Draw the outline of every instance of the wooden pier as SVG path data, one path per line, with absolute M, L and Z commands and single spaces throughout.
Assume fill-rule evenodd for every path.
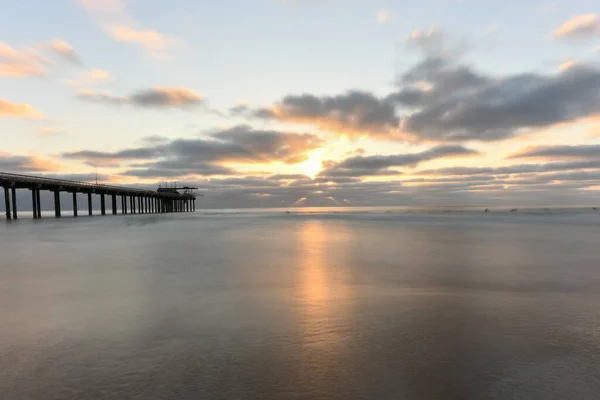
M 33 219 L 41 218 L 41 212 L 40 191 L 44 190 L 53 192 L 55 217 L 61 218 L 61 203 L 60 192 L 72 193 L 73 209 L 73 214 L 76 218 L 79 214 L 77 199 L 77 193 L 87 194 L 87 213 L 92 216 L 92 196 L 100 196 L 100 211 L 102 216 L 106 215 L 106 197 L 111 196 L 111 209 L 107 210 L 114 215 L 118 214 L 117 200 L 119 196 L 121 203 L 121 214 L 150 214 L 180 212 L 195 212 L 195 204 L 196 196 L 193 192 L 194 188 L 182 188 L 184 192 L 180 193 L 173 189 L 160 189 L 155 191 L 91 183 L 5 173 L 0 173 L 0 185 L 3 189 L 5 201 L 6 220 L 17 219 L 19 215 L 16 192 L 19 189 L 31 190 L 32 208 Z

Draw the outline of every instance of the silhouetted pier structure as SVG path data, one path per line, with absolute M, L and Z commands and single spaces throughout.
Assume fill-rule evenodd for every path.
M 18 218 L 18 209 L 16 191 L 20 189 L 31 190 L 32 210 L 34 219 L 41 218 L 40 190 L 54 192 L 54 201 L 55 217 L 61 217 L 61 203 L 60 192 L 73 193 L 73 216 L 78 217 L 77 193 L 87 194 L 87 206 L 88 214 L 92 216 L 92 195 L 100 196 L 100 209 L 101 215 L 106 215 L 106 197 L 111 196 L 111 214 L 118 215 L 117 197 L 121 197 L 121 214 L 147 214 L 181 212 L 195 212 L 195 204 L 196 196 L 192 191 L 197 189 L 191 187 L 175 188 L 160 188 L 156 191 L 123 187 L 92 183 L 4 173 L 0 173 L 0 184 L 3 188 L 5 203 L 6 216 L 8 220 Z M 179 188 L 184 193 L 178 193 Z

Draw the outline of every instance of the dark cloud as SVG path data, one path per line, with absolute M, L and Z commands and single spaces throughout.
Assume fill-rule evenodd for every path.
M 254 130 L 246 126 L 238 126 L 228 129 L 214 132 L 206 139 L 195 139 L 157 140 L 154 145 L 109 152 L 90 151 L 86 150 L 64 153 L 63 158 L 81 160 L 91 165 L 113 165 L 128 164 L 131 168 L 124 173 L 129 176 L 148 177 L 165 177 L 193 175 L 232 175 L 235 171 L 218 164 L 227 162 L 244 163 L 262 163 L 279 162 L 293 164 L 305 161 L 311 151 L 321 147 L 324 143 L 320 138 L 311 134 L 290 133 L 268 130 Z M 131 161 L 143 161 L 139 163 L 131 164 Z
M 600 145 L 571 145 L 573 146 L 566 145 L 558 146 L 538 146 L 525 149 L 511 156 L 510 158 L 571 158 L 592 159 L 596 159 L 600 160 Z
M 398 78 L 398 90 L 381 98 L 369 92 L 355 91 L 333 96 L 319 96 L 308 94 L 287 96 L 270 108 L 255 110 L 253 115 L 259 118 L 312 125 L 342 134 L 370 135 L 380 139 L 442 141 L 462 141 L 469 140 L 492 141 L 513 137 L 531 129 L 548 127 L 558 123 L 568 122 L 600 112 L 600 70 L 591 66 L 579 65 L 551 75 L 528 73 L 500 76 L 481 73 L 466 65 L 461 65 L 451 58 L 428 54 L 426 58 L 409 69 Z
M 347 133 L 360 132 L 368 132 L 372 134 L 385 133 L 398 127 L 399 121 L 394 104 L 386 99 L 379 98 L 369 92 L 355 91 L 350 91 L 340 95 L 319 97 L 309 94 L 287 96 L 271 109 L 260 109 L 255 111 L 254 116 L 260 118 L 313 124 L 324 129 L 331 129 Z
M 4 155 L 0 155 L 0 172 L 15 173 L 40 172 L 47 171 L 49 167 L 42 161 L 33 157 L 24 156 Z
M 155 86 L 151 88 L 142 90 L 129 96 L 116 96 L 108 93 L 90 90 L 82 90 L 78 92 L 78 97 L 84 100 L 113 105 L 128 104 L 141 107 L 154 108 L 191 108 L 199 106 L 203 104 L 203 99 L 201 95 L 187 88 Z
M 276 174 L 268 177 L 268 179 L 273 180 L 279 181 L 280 180 L 297 180 L 310 179 L 308 176 L 300 174 Z
M 503 167 L 492 168 L 488 167 L 455 167 L 417 171 L 415 174 L 422 175 L 444 175 L 449 176 L 454 175 L 458 176 L 463 175 L 488 174 L 510 174 L 533 173 L 538 173 L 559 171 L 590 169 L 600 169 L 600 161 L 580 161 L 578 162 L 563 162 L 539 164 L 521 164 Z
M 382 156 L 357 156 L 346 159 L 338 163 L 329 163 L 326 168 L 319 174 L 325 176 L 353 176 L 400 175 L 402 172 L 388 168 L 393 167 L 413 167 L 422 162 L 442 158 L 476 155 L 476 151 L 460 146 L 446 145 L 448 146 L 438 146 L 418 153 Z
M 465 67 L 458 67 L 442 63 L 436 63 L 434 67 L 426 68 L 422 71 L 411 71 L 403 77 L 403 82 L 409 83 L 417 79 L 422 79 L 433 88 L 423 92 L 416 111 L 403 118 L 402 128 L 419 139 L 438 140 L 496 140 L 515 136 L 524 129 L 547 127 L 560 122 L 568 122 L 600 111 L 600 71 L 594 68 L 584 67 L 574 67 L 555 75 L 521 74 L 499 78 L 479 75 Z M 414 99 L 410 106 L 415 107 Z

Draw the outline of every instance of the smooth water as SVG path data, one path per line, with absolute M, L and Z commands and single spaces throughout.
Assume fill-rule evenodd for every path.
M 281 210 L 266 212 L 238 212 L 143 216 L 90 217 L 0 222 L 0 399 L 445 399 L 596 399 L 600 397 L 600 215 L 593 211 L 542 213 L 407 211 L 398 212 L 334 211 L 287 213 Z

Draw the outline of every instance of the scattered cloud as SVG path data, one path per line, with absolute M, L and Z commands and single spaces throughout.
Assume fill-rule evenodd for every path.
M 549 158 L 554 159 L 559 158 L 582 159 L 595 159 L 600 160 L 600 145 L 558 145 L 554 146 L 536 146 L 527 148 L 511 156 L 510 158 Z
M 99 69 L 93 69 L 84 73 L 84 76 L 87 80 L 95 82 L 109 82 L 113 81 L 113 78 L 109 72 Z
M 381 24 L 385 24 L 393 22 L 397 19 L 393 12 L 387 9 L 382 9 L 376 12 L 376 21 Z
M 49 61 L 33 48 L 26 48 L 22 50 L 18 50 L 1 41 L 0 43 L 0 76 L 14 77 L 23 78 L 21 77 L 40 76 L 45 75 L 46 67 Z
M 30 118 L 39 118 L 44 117 L 42 113 L 31 106 L 27 104 L 20 104 L 12 103 L 6 100 L 0 99 L 0 117 Z
M 579 15 L 572 18 L 567 21 L 561 26 L 554 31 L 555 37 L 573 39 L 587 39 L 600 36 L 600 19 L 597 14 L 586 14 L 582 15 Z
M 124 104 L 129 104 L 141 107 L 156 108 L 188 108 L 203 105 L 203 97 L 199 94 L 187 88 L 158 86 L 136 92 L 129 96 L 116 96 L 106 92 L 84 89 L 78 91 L 77 96 L 81 99 L 96 102 L 115 105 Z
M 316 135 L 252 129 L 246 126 L 237 126 L 232 128 L 214 132 L 206 139 L 187 139 L 147 141 L 147 146 L 122 150 L 116 152 L 80 151 L 62 154 L 64 158 L 84 161 L 90 165 L 112 165 L 127 164 L 133 167 L 128 174 L 144 174 L 150 176 L 149 172 L 145 173 L 141 170 L 164 171 L 173 175 L 208 174 L 215 171 L 231 174 L 231 170 L 219 164 L 226 163 L 254 164 L 278 162 L 289 164 L 296 164 L 305 161 L 312 151 L 323 146 L 325 142 Z M 130 164 L 136 160 L 139 164 Z
M 564 71 L 579 65 L 576 61 L 574 61 L 570 60 L 572 61 L 567 61 L 560 64 L 559 69 L 560 71 Z
M 67 42 L 63 40 L 56 39 L 49 43 L 48 48 L 53 52 L 58 55 L 65 60 L 78 65 L 82 64 L 81 58 L 79 56 L 72 46 Z
M 423 162 L 438 159 L 471 156 L 478 154 L 476 151 L 460 146 L 449 145 L 445 146 L 438 146 L 418 153 L 395 155 L 382 156 L 378 155 L 374 156 L 354 156 L 337 163 L 330 162 L 327 166 L 319 175 L 322 176 L 351 176 L 355 177 L 381 175 L 400 175 L 402 172 L 395 170 L 390 170 L 389 167 L 414 167 Z
M 144 29 L 136 29 L 122 25 L 106 27 L 107 32 L 114 40 L 140 44 L 148 50 L 154 57 L 162 57 L 163 52 L 171 45 L 178 43 L 178 40 L 154 30 Z
M 445 44 L 444 42 L 445 38 L 441 30 L 435 27 L 428 30 L 414 30 L 406 40 L 408 47 L 424 51 L 429 54 L 440 54 Z
M 165 58 L 167 49 L 181 42 L 181 40 L 173 36 L 162 33 L 156 30 L 140 27 L 140 24 L 127 14 L 124 0 L 76 0 L 81 7 L 96 17 L 97 21 L 108 36 L 117 41 L 132 43 L 140 45 L 148 51 L 153 57 L 160 58 Z

